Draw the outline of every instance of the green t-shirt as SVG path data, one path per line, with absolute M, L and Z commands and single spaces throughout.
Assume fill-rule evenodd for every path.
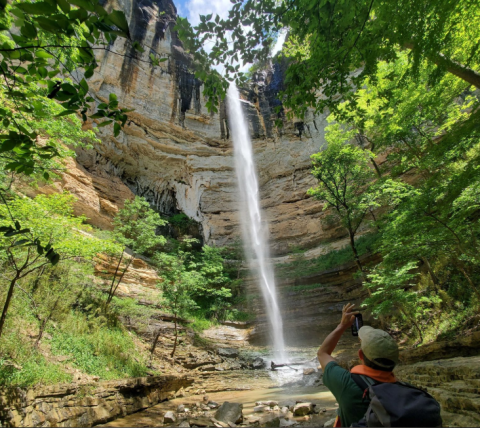
M 369 400 L 362 400 L 363 392 L 351 377 L 350 372 L 341 367 L 335 362 L 331 361 L 326 365 L 323 375 L 323 382 L 335 397 L 339 405 L 338 413 L 342 427 L 350 427 L 352 423 L 360 421 L 365 414 L 369 405 Z

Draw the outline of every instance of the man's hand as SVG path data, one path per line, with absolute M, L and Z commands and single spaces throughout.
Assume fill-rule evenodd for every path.
M 340 338 L 347 328 L 349 328 L 353 323 L 355 319 L 355 315 L 359 313 L 358 311 L 352 311 L 355 305 L 349 303 L 343 306 L 342 313 L 342 319 L 340 323 L 334 331 L 330 333 L 324 341 L 317 353 L 318 359 L 324 371 L 329 362 L 335 361 L 335 359 L 331 356 Z
M 340 324 L 340 325 L 346 329 L 347 328 L 352 326 L 355 320 L 355 315 L 359 313 L 358 311 L 353 311 L 355 304 L 353 304 L 347 303 L 347 304 L 343 306 L 342 313 L 342 318 Z

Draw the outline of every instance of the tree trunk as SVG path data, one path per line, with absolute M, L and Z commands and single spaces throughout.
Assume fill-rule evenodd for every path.
M 428 59 L 437 65 L 445 69 L 450 73 L 458 77 L 468 83 L 475 86 L 475 87 L 480 88 L 480 74 L 474 70 L 447 57 L 441 53 L 437 53 L 435 54 L 431 54 L 427 56 Z M 404 47 L 412 50 L 414 47 L 414 43 L 405 43 Z
M 349 231 L 350 240 L 350 244 L 352 251 L 354 255 L 355 264 L 357 265 L 358 269 L 361 273 L 363 280 L 368 283 L 370 282 L 367 277 L 364 270 L 362 265 L 355 245 L 354 236 L 355 235 L 350 232 Z M 368 287 L 367 290 L 369 294 L 370 297 L 371 295 L 371 291 Z
M 152 344 L 152 346 L 150 350 L 152 359 L 153 355 L 155 349 L 158 342 L 159 337 L 161 333 L 161 331 L 159 328 Z
M 18 279 L 18 275 L 14 276 L 16 277 L 11 281 L 9 288 L 4 306 L 1 317 L 0 318 L 0 337 L 1 337 L 3 330 L 4 325 L 9 307 L 13 294 L 15 286 L 16 283 Z
M 426 266 L 433 283 L 435 291 L 438 293 L 439 289 L 437 288 L 440 286 L 440 282 L 438 278 L 433 271 L 430 264 L 428 259 L 425 257 L 421 257 L 422 261 L 424 262 Z
M 175 327 L 175 335 L 174 346 L 171 354 L 171 358 L 173 358 L 176 351 L 178 335 L 177 324 L 177 316 L 175 313 L 175 319 L 174 323 Z
M 117 283 L 113 289 L 109 294 L 105 307 L 105 309 L 107 309 L 113 298 L 125 274 L 129 268 L 134 259 L 136 254 L 134 253 L 131 258 L 130 258 Z
M 472 280 L 466 271 L 464 267 L 459 264 L 457 266 L 467 280 L 472 289 L 478 298 L 480 299 L 480 292 L 473 282 Z

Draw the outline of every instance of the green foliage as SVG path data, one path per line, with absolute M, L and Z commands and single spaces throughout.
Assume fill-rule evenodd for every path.
M 46 114 L 47 118 L 71 115 L 78 112 L 82 117 L 83 121 L 87 121 L 87 114 L 92 119 L 106 119 L 98 125 L 103 126 L 113 123 L 114 135 L 118 135 L 127 118 L 127 109 L 119 108 L 116 94 L 110 94 L 109 101 L 97 104 L 95 99 L 89 92 L 88 78 L 92 76 L 97 65 L 93 49 L 106 49 L 118 36 L 130 39 L 128 24 L 123 12 L 115 10 L 107 11 L 98 0 L 64 1 L 45 0 L 36 2 L 18 1 L 12 3 L 2 2 L 0 6 L 0 67 L 2 80 L 1 89 L 8 102 L 0 110 L 2 121 L 0 128 L 0 158 L 8 160 L 5 169 L 30 175 L 37 171 L 43 172 L 48 179 L 48 161 L 61 155 L 55 143 L 38 144 L 39 130 L 30 123 L 28 116 Z M 64 108 L 57 109 L 44 109 L 50 100 L 54 100 Z M 93 106 L 97 112 L 90 115 Z
M 137 196 L 131 201 L 127 200 L 123 209 L 119 210 L 113 221 L 115 228 L 115 236 L 118 242 L 125 246 L 130 248 L 137 253 L 149 255 L 166 243 L 166 239 L 162 235 L 157 236 L 156 231 L 157 227 L 166 224 L 166 221 L 161 219 L 160 215 L 150 208 L 149 203 L 142 197 Z
M 83 315 L 72 312 L 64 322 L 61 330 L 54 333 L 50 342 L 53 355 L 64 355 L 69 357 L 68 363 L 85 373 L 98 376 L 104 379 L 114 379 L 126 377 L 144 376 L 147 371 L 145 364 L 141 362 L 141 356 L 133 351 L 135 347 L 132 339 L 127 332 L 120 327 L 112 327 L 103 325 L 101 321 L 94 323 Z
M 348 246 L 341 249 L 330 251 L 316 258 L 308 259 L 302 256 L 298 257 L 293 261 L 288 263 L 276 265 L 275 269 L 276 275 L 280 278 L 299 278 L 319 273 L 354 261 L 353 253 Z M 375 252 L 375 245 L 379 237 L 377 234 L 369 234 L 359 237 L 356 241 L 356 246 L 359 256 L 370 253 Z
M 182 213 L 180 213 L 172 216 L 168 218 L 168 223 L 169 223 L 178 229 L 180 232 L 185 234 L 188 231 L 189 227 L 195 224 L 195 221 L 189 218 L 186 214 Z
M 361 86 L 366 77 L 375 77 L 380 61 L 395 62 L 401 50 L 408 50 L 409 75 L 416 77 L 421 63 L 426 60 L 432 65 L 429 75 L 429 80 L 436 83 L 447 71 L 480 88 L 480 78 L 475 71 L 480 62 L 478 43 L 480 39 L 480 23 L 476 4 L 467 0 L 458 1 L 444 0 L 435 2 L 411 0 L 375 2 L 370 0 L 353 1 L 307 0 L 277 2 L 273 0 L 235 0 L 226 20 L 214 15 L 202 16 L 200 24 L 193 28 L 184 19 L 178 23 L 179 35 L 204 70 L 213 65 L 222 65 L 226 71 L 226 79 L 244 79 L 235 63 L 263 62 L 268 55 L 272 41 L 278 32 L 287 30 L 289 35 L 285 52 L 290 62 L 285 77 L 285 89 L 279 96 L 290 115 L 303 116 L 309 107 L 321 112 L 327 106 L 333 112 L 341 101 L 350 100 L 355 104 L 355 89 Z M 206 83 L 218 88 L 217 95 L 223 96 L 224 83 L 213 80 Z M 207 41 L 211 50 L 207 53 L 201 46 Z

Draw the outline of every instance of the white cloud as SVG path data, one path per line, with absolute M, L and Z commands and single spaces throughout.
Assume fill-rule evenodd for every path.
M 277 41 L 276 42 L 272 50 L 272 54 L 271 52 L 272 57 L 281 50 L 285 41 L 287 33 L 287 30 L 281 30 L 278 35 Z
M 200 15 L 207 15 L 211 13 L 215 16 L 217 14 L 224 19 L 228 17 L 228 12 L 233 5 L 229 0 L 191 0 L 186 3 L 187 12 L 187 16 L 189 21 L 193 26 L 197 25 L 200 21 Z

